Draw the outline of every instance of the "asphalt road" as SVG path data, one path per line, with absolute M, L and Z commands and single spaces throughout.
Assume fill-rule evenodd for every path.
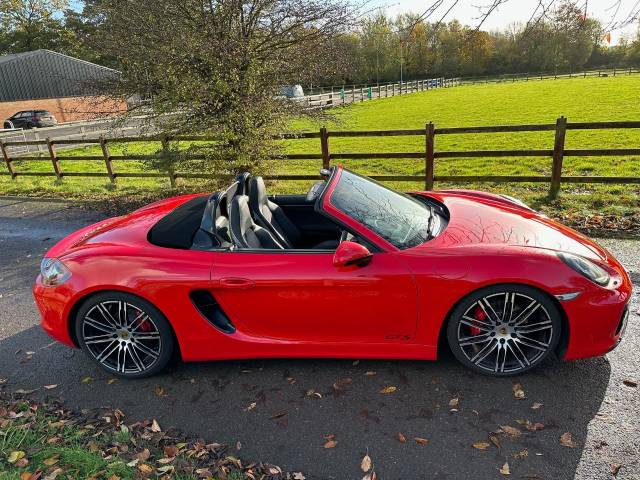
M 623 384 L 624 380 L 640 381 L 640 333 L 639 294 L 636 288 L 627 336 L 618 349 L 603 358 L 567 363 L 552 363 L 518 379 L 493 379 L 470 373 L 448 358 L 435 362 L 405 361 L 281 360 L 232 361 L 174 365 L 167 373 L 147 380 L 109 382 L 110 376 L 95 367 L 83 354 L 53 342 L 41 331 L 30 289 L 44 251 L 65 234 L 102 217 L 65 203 L 46 203 L 0 200 L 0 378 L 8 378 L 4 390 L 38 389 L 36 394 L 61 396 L 74 408 L 118 407 L 124 410 L 129 421 L 155 417 L 163 428 L 176 427 L 193 436 L 241 447 L 236 454 L 246 460 L 271 462 L 291 471 L 303 471 L 308 479 L 361 479 L 360 460 L 368 451 L 379 479 L 419 479 L 504 478 L 498 471 L 508 461 L 512 478 L 579 479 L 612 479 L 611 464 L 621 464 L 617 479 L 640 479 L 640 397 L 638 388 Z M 640 283 L 640 242 L 632 240 L 602 240 L 603 244 L 623 262 L 636 283 Z M 499 435 L 500 449 L 492 445 L 484 451 L 473 448 L 472 443 L 487 440 L 487 435 L 504 424 L 521 429 L 521 436 Z M 530 432 L 516 420 L 544 423 L 545 429 Z M 512 390 L 514 380 L 521 383 L 527 398 L 515 400 Z M 570 432 L 576 448 L 561 446 L 559 439 L 564 432 Z M 332 449 L 322 447 L 329 434 L 338 444 Z M 396 386 L 398 391 L 386 395 L 378 393 L 385 386 Z M 449 401 L 458 397 L 457 411 L 450 411 Z M 427 445 L 414 442 L 414 436 L 428 439 Z M 398 440 L 398 431 L 408 439 L 404 444 Z M 305 395 L 312 388 L 321 395 Z M 51 391 L 42 386 L 57 384 Z M 534 402 L 544 406 L 532 410 Z

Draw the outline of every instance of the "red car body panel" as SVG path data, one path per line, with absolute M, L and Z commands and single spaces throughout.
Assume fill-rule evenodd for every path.
M 202 251 L 165 248 L 151 244 L 146 238 L 151 227 L 171 211 L 196 195 L 188 195 L 156 202 L 123 217 L 105 220 L 76 232 L 55 245 L 45 256 L 60 258 L 72 273 L 67 283 L 54 287 L 43 286 L 39 277 L 33 289 L 45 330 L 54 338 L 70 346 L 76 346 L 70 326 L 79 301 L 94 292 L 108 290 L 131 292 L 151 302 L 166 316 L 174 330 L 184 361 L 265 357 L 323 357 L 435 359 L 442 327 L 450 311 L 465 295 L 485 286 L 506 283 L 526 284 L 540 289 L 552 296 L 580 291 L 575 300 L 557 302 L 565 316 L 568 336 L 563 358 L 567 360 L 605 354 L 618 343 L 620 335 L 615 333 L 632 288 L 628 274 L 608 252 L 584 236 L 533 211 L 495 195 L 469 191 L 421 192 L 443 204 L 450 213 L 449 224 L 439 236 L 419 246 L 402 251 L 331 205 L 331 194 L 340 176 L 339 170 L 325 192 L 321 202 L 324 212 L 377 247 L 368 266 L 333 267 L 331 252 L 300 250 L 274 251 Z M 233 334 L 222 333 L 209 323 L 192 304 L 189 292 L 202 289 L 210 291 L 237 328 Z M 612 278 L 607 288 L 595 284 L 564 264 L 555 253 L 560 250 L 588 257 L 607 270 Z

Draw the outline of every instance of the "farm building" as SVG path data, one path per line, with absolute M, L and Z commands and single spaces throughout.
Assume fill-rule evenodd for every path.
M 19 111 L 40 109 L 47 110 L 55 116 L 58 122 L 62 122 L 94 118 L 126 109 L 126 103 L 108 100 L 100 94 L 100 88 L 107 82 L 117 77 L 118 71 L 82 60 L 48 50 L 41 49 L 29 52 L 0 56 L 0 120 L 4 120 Z

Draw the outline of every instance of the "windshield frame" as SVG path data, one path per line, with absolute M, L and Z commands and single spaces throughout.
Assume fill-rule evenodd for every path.
M 383 251 L 391 252 L 408 250 L 416 247 L 409 247 L 405 249 L 398 247 L 373 230 L 363 224 L 334 205 L 331 200 L 332 195 L 337 186 L 340 181 L 342 174 L 345 170 L 349 173 L 357 176 L 376 185 L 378 183 L 367 177 L 345 169 L 341 166 L 335 167 L 329 180 L 327 187 L 318 201 L 318 204 L 324 212 L 340 222 L 346 225 L 351 229 L 364 237 Z M 403 194 L 392 189 L 388 189 L 401 196 L 405 194 Z

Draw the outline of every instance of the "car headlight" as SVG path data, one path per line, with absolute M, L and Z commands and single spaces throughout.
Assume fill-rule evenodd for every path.
M 71 273 L 67 267 L 59 260 L 55 258 L 44 258 L 41 263 L 40 268 L 43 286 L 53 286 L 62 284 L 70 278 Z
M 589 260 L 583 257 L 564 252 L 559 252 L 558 257 L 567 265 L 582 275 L 599 285 L 604 286 L 608 284 L 611 276 L 601 267 Z

